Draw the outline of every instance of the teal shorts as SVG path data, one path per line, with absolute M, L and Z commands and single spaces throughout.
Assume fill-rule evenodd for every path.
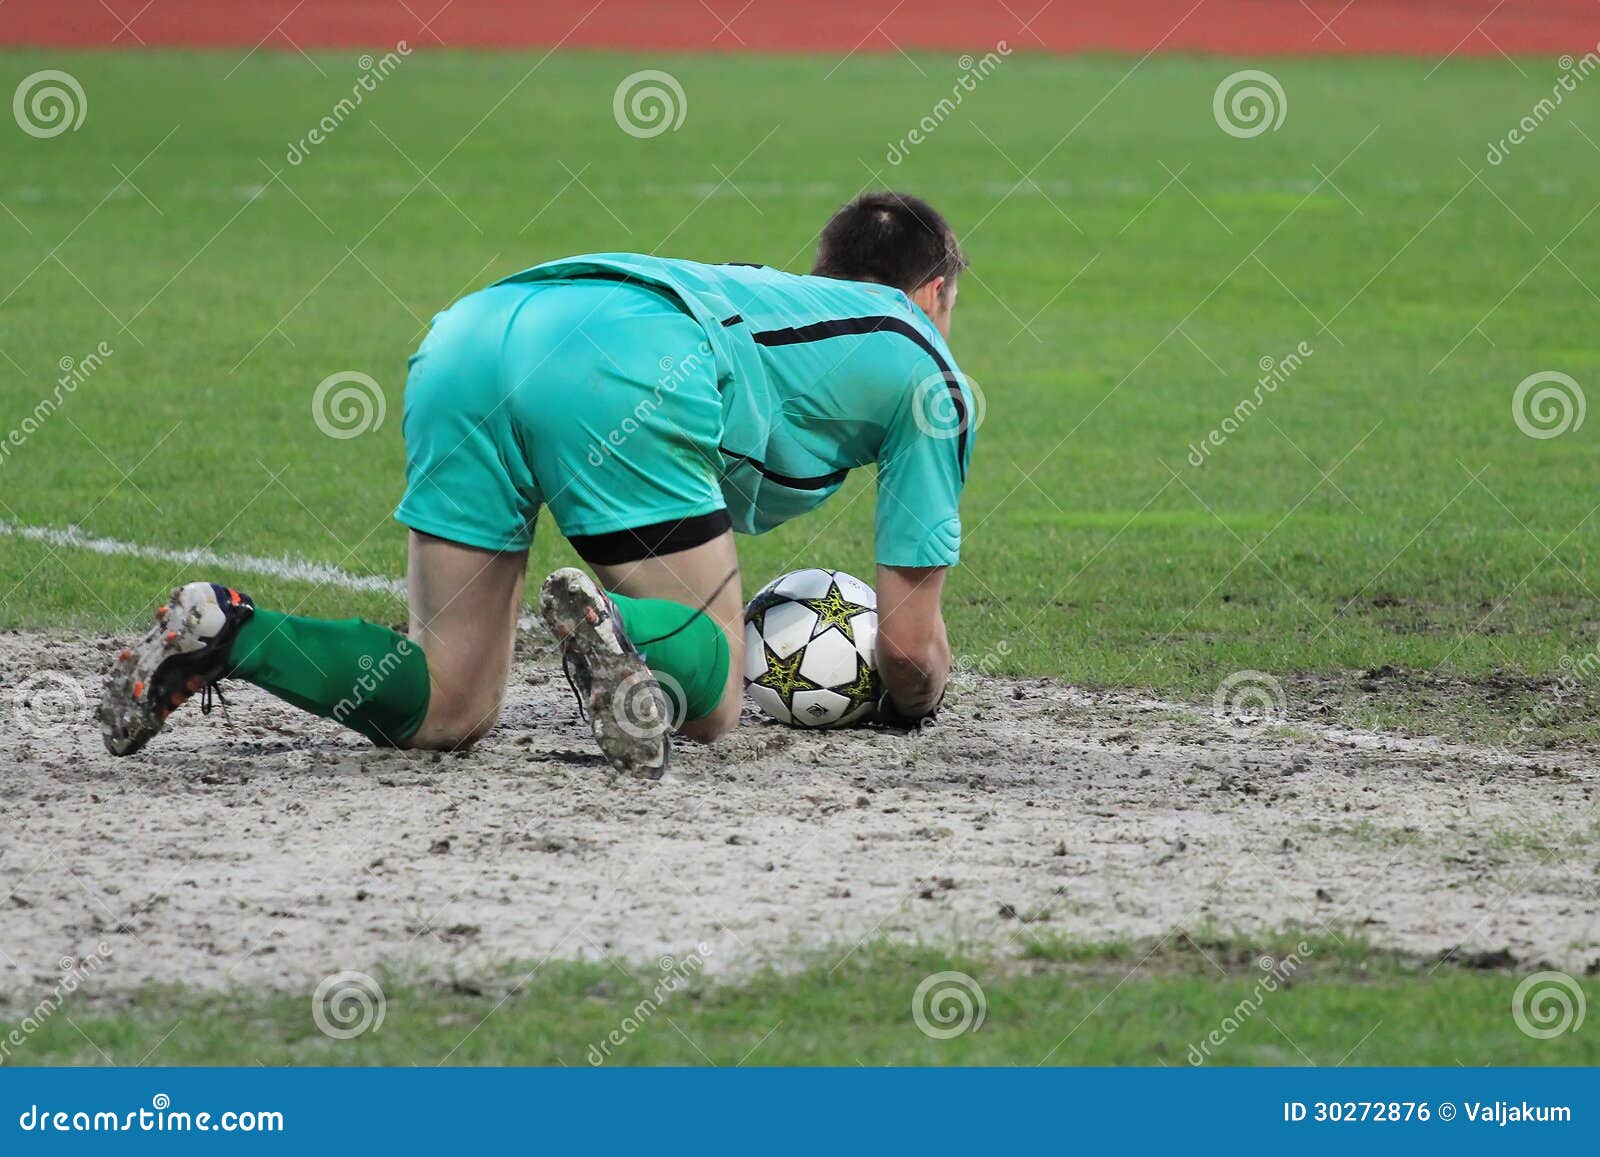
M 469 295 L 439 315 L 411 363 L 404 398 L 403 430 L 407 456 L 407 490 L 394 515 L 403 525 L 433 536 L 494 552 L 527 549 L 541 508 L 547 506 L 563 536 L 579 539 L 682 524 L 726 526 L 720 482 L 722 412 L 713 359 L 702 328 L 670 294 L 643 285 L 604 279 L 498 285 Z

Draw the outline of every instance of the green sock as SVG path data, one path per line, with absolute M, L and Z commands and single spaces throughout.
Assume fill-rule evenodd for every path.
M 710 714 L 719 704 L 726 684 L 730 659 L 728 641 L 720 625 L 707 614 L 670 600 L 632 598 L 607 592 L 619 610 L 627 634 L 658 678 L 664 676 L 681 689 L 681 695 L 673 694 L 673 687 L 667 688 L 675 710 L 682 709 L 684 721 L 698 719 Z
M 398 746 L 411 737 L 423 723 L 431 696 L 427 662 L 421 647 L 393 630 L 359 619 L 335 621 L 288 615 L 257 608 L 232 644 L 230 677 L 242 678 L 307 711 L 343 724 L 382 746 Z

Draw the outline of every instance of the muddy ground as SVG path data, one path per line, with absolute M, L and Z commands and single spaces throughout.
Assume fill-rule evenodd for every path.
M 712 747 L 681 746 L 669 778 L 657 784 L 610 779 L 547 652 L 521 653 L 502 725 L 474 752 L 456 757 L 386 751 L 240 685 L 226 717 L 187 707 L 141 756 L 117 762 L 104 752 L 89 710 L 112 639 L 14 633 L 0 637 L 0 1000 L 54 983 L 64 959 L 107 950 L 93 987 L 124 989 L 147 981 L 303 987 L 339 969 L 466 977 L 508 963 L 612 955 L 637 960 L 708 946 L 708 971 L 726 974 L 881 937 L 1019 952 L 1031 937 L 1126 938 L 1198 929 L 1246 933 L 1300 926 L 1430 955 L 1453 947 L 1575 970 L 1600 959 L 1600 828 L 1595 761 L 1584 751 L 1522 755 L 1342 731 L 1291 719 L 1286 727 L 1218 718 L 1213 712 L 1029 681 L 986 680 L 956 692 L 939 728 L 916 739 L 870 732 L 804 733 L 748 717 L 741 733 Z

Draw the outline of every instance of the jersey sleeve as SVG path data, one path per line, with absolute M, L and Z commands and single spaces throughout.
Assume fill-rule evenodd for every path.
M 955 565 L 959 561 L 961 534 L 959 503 L 971 454 L 976 418 L 972 389 L 957 370 L 938 367 L 904 393 L 888 427 L 878 460 L 875 547 L 877 563 L 891 566 L 926 567 Z

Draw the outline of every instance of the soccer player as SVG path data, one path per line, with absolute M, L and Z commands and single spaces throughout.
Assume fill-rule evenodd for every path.
M 756 535 L 820 506 L 855 468 L 876 463 L 879 722 L 909 728 L 931 717 L 941 701 L 950 663 L 940 592 L 961 545 L 958 504 L 973 446 L 974 397 L 945 345 L 965 256 L 947 221 L 922 199 L 879 191 L 845 204 L 825 225 L 811 276 L 740 264 L 713 265 L 634 254 L 596 254 L 541 264 L 467 296 L 440 314 L 411 363 L 403 402 L 408 488 L 394 516 L 409 529 L 409 634 L 360 620 L 332 621 L 271 612 L 231 587 L 199 581 L 175 590 L 148 635 L 119 654 L 99 711 L 108 750 L 122 756 L 139 750 L 182 702 L 226 679 L 241 679 L 387 746 L 451 750 L 471 745 L 497 723 L 507 683 L 530 543 L 542 507 L 594 573 L 563 567 L 543 581 L 538 604 L 601 749 L 614 768 L 657 778 L 667 766 L 671 732 L 708 742 L 738 725 L 745 651 L 736 531 Z

